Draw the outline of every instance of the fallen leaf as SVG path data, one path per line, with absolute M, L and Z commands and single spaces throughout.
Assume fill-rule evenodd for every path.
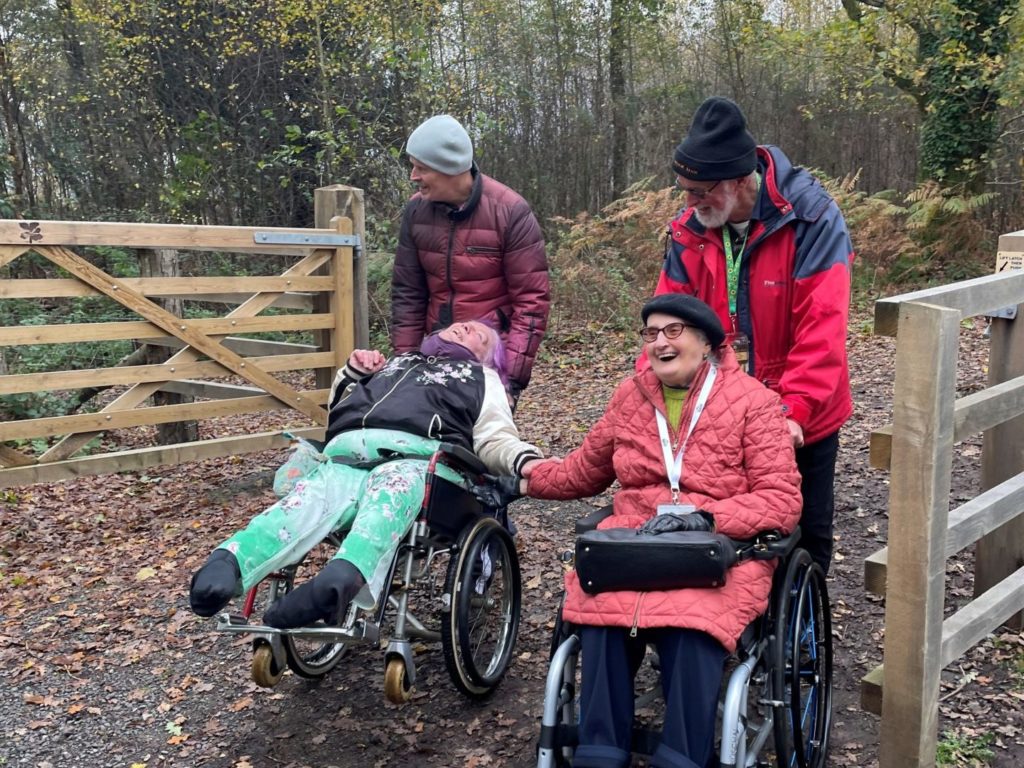
M 237 712 L 250 707 L 254 704 L 252 697 L 245 696 L 227 707 L 233 712 Z
M 144 581 L 156 575 L 157 573 L 156 569 L 151 567 L 145 567 L 140 569 L 137 573 L 135 577 L 136 581 Z

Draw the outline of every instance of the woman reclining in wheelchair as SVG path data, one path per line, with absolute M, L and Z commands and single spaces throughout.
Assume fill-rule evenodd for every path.
M 378 351 L 355 350 L 336 378 L 329 399 L 329 417 L 324 454 L 333 460 L 323 462 L 295 484 L 294 489 L 215 549 L 204 566 L 193 577 L 189 592 L 192 610 L 201 616 L 212 616 L 272 572 L 296 562 L 330 533 L 347 531 L 339 551 L 321 572 L 272 604 L 264 614 L 265 624 L 279 628 L 304 627 L 320 620 L 332 625 L 343 621 L 351 601 L 368 608 L 379 598 L 396 550 L 421 507 L 428 461 L 443 441 L 472 450 L 492 473 L 518 473 L 525 461 L 541 456 L 537 448 L 520 440 L 507 399 L 503 373 L 504 349 L 498 333 L 484 322 L 456 323 L 425 338 L 418 353 L 408 353 L 387 359 Z M 453 472 L 451 481 L 462 482 Z
M 613 513 L 599 524 L 600 529 L 624 528 L 659 534 L 675 531 L 716 531 L 734 539 L 749 539 L 767 530 L 790 533 L 798 522 L 801 505 L 800 482 L 791 441 L 778 396 L 741 371 L 715 312 L 694 297 L 662 294 L 643 306 L 641 335 L 652 367 L 620 384 L 604 414 L 578 448 L 559 461 L 530 462 L 523 470 L 528 495 L 555 500 L 597 495 L 618 480 Z M 724 585 L 713 588 L 625 588 L 612 584 L 611 591 L 596 592 L 593 584 L 581 583 L 579 549 L 576 569 L 566 574 L 563 619 L 579 627 L 582 658 L 582 684 L 578 741 L 573 766 L 629 766 L 634 708 L 633 681 L 648 642 L 657 647 L 667 723 L 650 763 L 660 768 L 704 768 L 713 753 L 718 699 L 725 660 L 746 627 L 767 609 L 775 562 L 749 559 L 730 568 Z M 628 578 L 638 560 L 605 575 L 614 581 Z

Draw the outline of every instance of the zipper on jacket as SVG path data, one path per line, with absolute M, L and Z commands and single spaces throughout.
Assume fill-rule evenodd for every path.
M 470 246 L 466 248 L 466 252 L 470 254 L 495 254 L 500 253 L 500 248 L 495 247 L 477 246 Z
M 382 397 L 381 397 L 367 410 L 362 419 L 362 428 L 366 430 L 366 421 L 375 408 L 390 396 L 395 390 L 419 365 L 414 365 L 407 370 Z
M 454 241 L 455 221 L 449 218 L 449 228 L 446 258 L 446 281 L 449 292 L 448 309 L 448 319 L 450 324 L 455 322 L 454 311 L 454 306 L 455 292 L 452 277 L 452 254 Z
M 646 593 L 641 592 L 638 597 L 632 624 L 629 635 L 632 639 L 637 636 L 639 619 L 641 606 L 644 597 Z

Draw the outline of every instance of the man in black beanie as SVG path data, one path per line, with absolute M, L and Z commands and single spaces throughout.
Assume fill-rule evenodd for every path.
M 840 428 L 853 413 L 846 350 L 852 246 L 843 217 L 835 201 L 805 169 L 795 166 L 778 147 L 757 145 L 738 106 L 729 99 L 713 96 L 697 107 L 689 131 L 673 153 L 672 168 L 687 205 L 669 227 L 664 265 L 655 293 L 686 293 L 700 298 L 715 310 L 747 371 L 781 396 L 803 481 L 802 545 L 827 572 L 831 560 L 834 501 L 834 474 Z

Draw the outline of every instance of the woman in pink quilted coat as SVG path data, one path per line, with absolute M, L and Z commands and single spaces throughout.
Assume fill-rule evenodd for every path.
M 797 525 L 801 507 L 800 480 L 780 398 L 740 370 L 717 316 L 707 305 L 690 295 L 668 294 L 653 298 L 643 307 L 641 336 L 652 367 L 622 382 L 601 419 L 593 426 L 580 447 L 561 460 L 544 460 L 523 467 L 529 496 L 567 500 L 596 495 L 618 481 L 613 514 L 601 522 L 600 528 L 643 528 L 654 533 L 669 530 L 714 530 L 742 540 L 769 529 L 788 533 Z M 668 724 L 650 765 L 660 768 L 703 768 L 712 754 L 717 701 L 724 662 L 745 627 L 766 610 L 774 563 L 747 559 L 731 569 L 725 585 L 718 588 L 588 594 L 581 589 L 575 570 L 567 573 L 563 618 L 581 627 L 582 663 L 581 721 L 574 767 L 618 768 L 629 765 L 633 701 L 633 678 L 649 642 L 658 648 Z

